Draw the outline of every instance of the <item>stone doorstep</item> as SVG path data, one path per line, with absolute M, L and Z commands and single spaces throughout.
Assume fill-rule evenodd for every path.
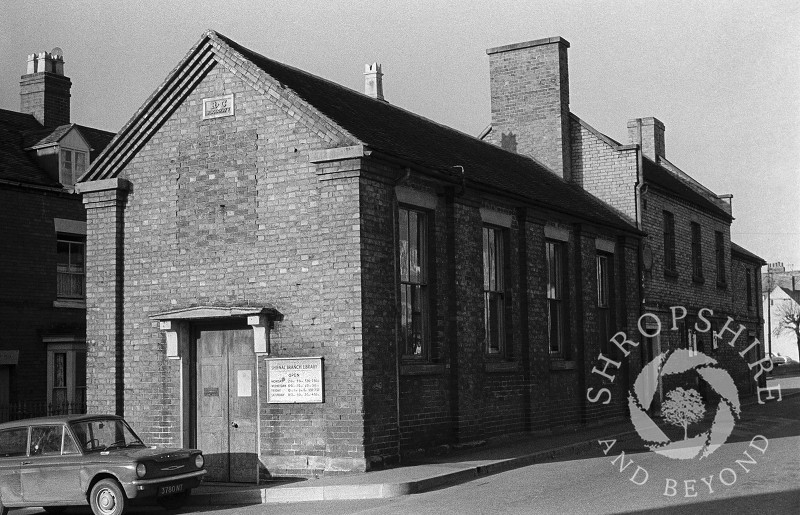
M 492 475 L 571 454 L 579 454 L 590 449 L 595 442 L 595 438 L 554 448 L 538 451 L 518 457 L 493 461 L 470 462 L 463 468 L 453 471 L 457 464 L 450 465 L 451 470 L 437 473 L 432 471 L 439 467 L 431 465 L 432 475 L 407 481 L 375 483 L 370 482 L 369 472 L 360 478 L 364 483 L 352 484 L 338 484 L 318 486 L 303 486 L 297 483 L 268 486 L 226 484 L 216 485 L 205 484 L 194 491 L 189 500 L 189 504 L 194 506 L 211 505 L 247 505 L 254 504 L 333 500 L 355 500 L 389 498 L 419 493 L 442 487 L 464 483 L 485 476 Z M 617 439 L 633 434 L 633 430 L 601 437 L 611 439 Z

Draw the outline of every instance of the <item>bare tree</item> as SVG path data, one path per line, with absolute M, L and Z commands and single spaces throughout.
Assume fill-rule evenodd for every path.
M 773 335 L 777 337 L 781 334 L 786 332 L 795 334 L 797 346 L 800 353 L 800 304 L 788 300 L 781 302 L 775 307 L 775 311 L 778 321 L 777 325 L 773 329 Z
M 699 421 L 705 413 L 705 408 L 702 398 L 698 392 L 694 389 L 684 390 L 681 386 L 668 393 L 662 407 L 662 413 L 667 422 L 684 428 L 684 440 L 688 439 L 688 425 L 695 422 Z

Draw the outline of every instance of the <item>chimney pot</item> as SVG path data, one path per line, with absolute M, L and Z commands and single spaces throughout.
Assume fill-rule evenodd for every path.
M 63 51 L 57 47 L 51 52 L 38 52 L 27 56 L 26 74 L 22 76 L 20 84 L 20 104 L 22 113 L 31 114 L 43 125 L 49 127 L 55 127 L 70 123 L 70 96 L 71 82 L 69 78 L 64 75 Z
M 385 100 L 383 92 L 381 63 L 373 63 L 371 64 L 366 64 L 364 73 L 365 81 L 365 94 L 374 98 L 381 100 Z

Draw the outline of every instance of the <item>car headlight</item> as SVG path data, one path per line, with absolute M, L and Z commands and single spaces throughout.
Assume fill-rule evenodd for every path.
M 138 477 L 141 478 L 145 476 L 147 471 L 146 465 L 143 463 L 139 463 L 136 467 L 136 472 Z
M 204 465 L 204 459 L 202 454 L 198 454 L 195 459 L 195 464 L 198 469 L 203 467 Z

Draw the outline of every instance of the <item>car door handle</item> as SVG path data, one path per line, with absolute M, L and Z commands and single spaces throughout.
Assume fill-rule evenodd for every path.
M 32 463 L 31 461 L 23 461 L 22 460 L 21 465 L 28 465 Z
M 238 423 L 234 422 L 232 422 L 231 425 L 232 428 L 239 428 Z

